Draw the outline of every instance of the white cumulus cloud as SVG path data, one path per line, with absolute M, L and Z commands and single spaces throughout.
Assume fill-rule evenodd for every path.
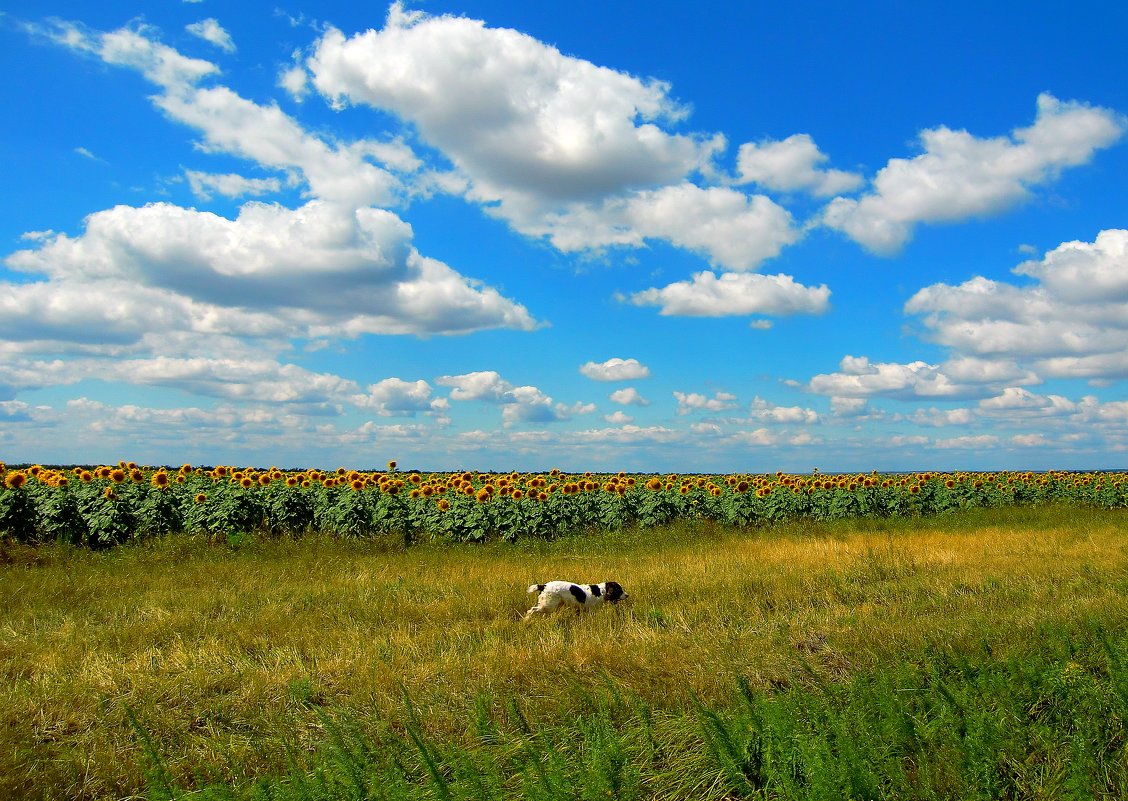
M 833 169 L 826 169 L 822 166 L 829 158 L 820 151 L 809 134 L 795 134 L 781 141 L 767 140 L 757 143 L 744 143 L 738 150 L 737 165 L 740 183 L 756 183 L 768 189 L 786 192 L 805 191 L 817 196 L 832 195 L 857 189 L 864 181 L 860 174 Z
M 873 190 L 859 199 L 835 197 L 823 214 L 824 224 L 842 231 L 874 253 L 889 255 L 898 251 L 910 239 L 915 224 L 949 222 L 1000 213 L 1027 199 L 1032 188 L 1053 179 L 1065 168 L 1087 163 L 1096 151 L 1118 140 L 1126 128 L 1126 119 L 1111 110 L 1059 99 L 1044 93 L 1037 98 L 1037 118 L 1032 126 L 1014 130 L 1010 136 L 980 138 L 966 131 L 941 127 L 923 131 L 919 136 L 924 153 L 910 159 L 891 159 L 873 180 Z
M 630 295 L 630 301 L 636 305 L 651 305 L 661 307 L 660 315 L 671 315 L 712 317 L 759 314 L 781 316 L 800 313 L 820 314 L 828 310 L 830 291 L 826 286 L 808 287 L 783 274 L 774 275 L 722 273 L 718 276 L 711 271 L 703 271 L 694 275 L 692 280 L 672 283 L 661 289 L 653 288 Z
M 355 336 L 365 333 L 458 333 L 500 326 L 528 329 L 536 325 L 525 309 L 413 250 L 410 227 L 392 213 L 374 208 L 349 209 L 318 200 L 294 210 L 255 202 L 244 204 L 235 220 L 159 202 L 139 208 L 120 206 L 88 216 L 82 236 L 55 235 L 32 250 L 19 251 L 5 259 L 9 268 L 48 276 L 47 282 L 9 284 L 0 304 L 0 321 L 22 328 L 26 338 L 62 340 L 98 335 L 131 339 L 148 330 L 208 331 L 248 335 Z
M 676 412 L 680 415 L 685 415 L 695 411 L 705 411 L 714 412 L 728 410 L 736 408 L 736 395 L 721 391 L 715 392 L 712 398 L 700 393 L 685 393 L 674 390 L 673 395 L 678 403 Z
M 918 361 L 905 364 L 893 363 L 872 363 L 866 356 L 856 357 L 847 355 L 843 358 L 838 372 L 816 375 L 809 381 L 807 388 L 812 392 L 837 398 L 863 398 L 873 396 L 885 396 L 899 398 L 930 397 L 956 397 L 969 393 L 972 389 L 955 383 L 941 371 L 940 366 Z
M 628 387 L 613 392 L 609 395 L 609 399 L 613 402 L 622 405 L 631 405 L 643 407 L 650 405 L 650 401 L 643 397 L 635 387 Z
M 712 157 L 724 147 L 724 136 L 671 133 L 662 124 L 682 121 L 688 112 L 670 97 L 667 83 L 643 79 L 562 54 L 557 49 L 515 30 L 492 28 L 470 18 L 407 12 L 396 2 L 384 27 L 350 36 L 332 28 L 323 35 L 306 64 L 314 87 L 334 104 L 361 103 L 392 112 L 413 125 L 423 140 L 443 154 L 465 181 L 447 179 L 443 185 L 479 203 L 523 234 L 546 238 L 561 251 L 597 250 L 615 246 L 642 247 L 647 240 L 662 240 L 705 256 L 713 263 L 735 270 L 750 269 L 800 237 L 787 212 L 764 195 L 750 196 L 729 187 L 700 187 L 689 180 L 694 174 L 710 172 Z
M 1093 242 L 1067 241 L 1040 259 L 1023 262 L 1013 272 L 1034 279 L 1035 283 L 1023 286 L 976 276 L 958 285 L 936 284 L 917 291 L 904 305 L 907 314 L 921 315 L 928 338 L 951 348 L 965 364 L 996 362 L 998 371 L 1020 375 L 1028 371 L 1043 377 L 1080 377 L 1094 379 L 1113 379 L 1128 376 L 1128 230 L 1114 229 L 1101 231 Z
M 505 380 L 495 371 L 479 371 L 465 374 L 441 376 L 435 380 L 439 385 L 451 387 L 450 400 L 465 401 L 477 400 L 501 406 L 503 423 L 508 426 L 520 423 L 545 423 L 565 420 L 577 415 L 589 414 L 596 410 L 595 404 L 578 402 L 571 405 L 559 403 L 535 386 L 516 386 Z
M 589 361 L 580 367 L 581 374 L 593 380 L 600 381 L 617 381 L 643 379 L 649 376 L 649 369 L 634 358 L 625 359 L 614 357 L 600 363 Z

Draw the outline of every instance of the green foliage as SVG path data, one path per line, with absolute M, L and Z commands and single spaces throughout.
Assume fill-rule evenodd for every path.
M 79 545 L 88 542 L 90 535 L 90 530 L 80 506 L 78 493 L 62 488 L 50 489 L 41 499 L 38 508 L 38 525 L 40 536 L 44 539 L 74 545 Z
M 335 488 L 330 495 L 326 512 L 323 521 L 324 530 L 345 538 L 356 538 L 370 536 L 374 533 L 373 511 L 370 506 L 368 494 L 348 489 Z
M 61 474 L 40 469 L 37 476 L 20 474 L 25 484 L 0 490 L 0 532 L 21 542 L 52 541 L 105 545 L 185 531 L 220 539 L 250 531 L 295 538 L 314 531 L 349 538 L 394 535 L 409 544 L 425 538 L 462 542 L 538 540 L 586 532 L 611 532 L 633 528 L 648 529 L 679 521 L 707 521 L 743 528 L 810 520 L 820 522 L 865 518 L 916 518 L 979 508 L 1057 505 L 1109 509 L 1128 508 L 1128 479 L 1118 473 L 919 473 L 903 475 L 709 476 L 629 477 L 622 475 L 559 477 L 550 484 L 541 476 L 510 474 L 474 477 L 412 474 L 405 482 L 399 474 L 315 473 L 184 471 L 164 476 L 159 486 L 151 480 L 155 472 L 131 471 L 127 480 L 110 479 L 104 467 L 99 475 L 59 482 Z
M 271 485 L 265 499 L 266 527 L 273 535 L 297 536 L 314 528 L 316 517 L 316 503 L 318 496 L 297 486 L 289 486 L 281 482 Z
M 34 541 L 37 529 L 37 506 L 33 491 L 25 487 L 0 489 L 0 531 L 20 542 L 29 542 Z
M 663 713 L 664 726 L 655 727 L 655 712 L 640 699 L 625 699 L 610 680 L 602 691 L 584 694 L 588 705 L 576 715 L 530 724 L 515 698 L 496 705 L 480 695 L 467 713 L 469 736 L 458 741 L 429 739 L 417 710 L 406 699 L 402 722 L 365 728 L 345 714 L 315 710 L 326 736 L 322 749 L 293 764 L 289 776 L 261 777 L 249 787 L 210 785 L 194 791 L 191 798 L 326 801 L 375 798 L 456 801 L 518 798 L 552 801 L 678 797 L 804 801 L 874 800 L 1122 797 L 1128 786 L 1128 707 L 1125 634 L 1109 637 L 1095 625 L 1078 632 L 1050 631 L 1034 650 L 999 661 L 987 650 L 974 655 L 943 650 L 830 683 L 817 677 L 769 692 L 756 691 L 741 678 L 731 704 Z M 130 716 L 148 758 L 151 798 L 181 798 L 152 739 Z M 663 763 L 678 750 L 695 747 L 687 728 L 696 727 L 697 746 L 672 776 Z
M 141 498 L 137 508 L 137 514 L 140 532 L 143 536 L 156 537 L 163 536 L 183 531 L 185 526 L 182 500 L 173 489 L 151 486 L 140 491 Z
M 138 530 L 138 518 L 136 512 L 135 501 L 131 494 L 113 495 L 88 493 L 80 496 L 78 501 L 80 512 L 87 528 L 87 536 L 86 543 L 92 547 L 107 547 L 127 542 Z

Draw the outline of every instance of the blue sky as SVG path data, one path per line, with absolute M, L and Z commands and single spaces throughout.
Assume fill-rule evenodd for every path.
M 699 471 L 1128 468 L 1128 53 L 1122 43 L 1128 9 L 1112 3 L 698 4 L 599 2 L 220 3 L 11 2 L 0 10 L 3 194 L 0 201 L 0 458 L 12 462 L 136 462 L 376 467 L 389 460 L 424 469 Z

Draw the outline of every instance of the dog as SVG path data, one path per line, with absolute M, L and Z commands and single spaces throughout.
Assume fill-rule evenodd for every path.
M 523 619 L 528 620 L 535 615 L 551 613 L 562 605 L 574 608 L 577 612 L 595 608 L 605 603 L 617 603 L 628 597 L 620 584 L 614 581 L 585 585 L 558 580 L 542 584 L 529 585 L 528 594 L 539 594 L 536 604 L 526 612 Z

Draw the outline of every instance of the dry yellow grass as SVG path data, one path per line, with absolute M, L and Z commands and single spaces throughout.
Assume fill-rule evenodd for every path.
M 529 716 L 564 713 L 578 704 L 583 687 L 601 686 L 607 677 L 657 707 L 685 708 L 695 697 L 722 704 L 740 675 L 762 688 L 803 679 L 808 667 L 831 677 L 930 648 L 988 643 L 1000 654 L 1037 636 L 1039 627 L 1095 618 L 1117 627 L 1127 621 L 1128 547 L 1124 513 L 1050 512 L 1040 521 L 998 513 L 920 523 L 800 527 L 753 533 L 684 529 L 522 546 L 393 548 L 327 540 L 255 543 L 235 551 L 182 539 L 101 554 L 44 548 L 34 554 L 7 550 L 9 563 L 0 570 L 0 797 L 26 795 L 36 787 L 64 788 L 70 797 L 122 796 L 139 788 L 143 758 L 124 711 L 131 706 L 161 746 L 173 775 L 189 776 L 203 765 L 218 765 L 228 779 L 285 767 L 284 742 L 307 749 L 322 740 L 321 723 L 310 704 L 343 709 L 362 720 L 402 718 L 405 691 L 432 734 L 456 738 L 468 728 L 466 712 L 476 696 L 518 697 Z M 619 580 L 633 597 L 627 604 L 580 616 L 566 613 L 521 624 L 529 582 Z

